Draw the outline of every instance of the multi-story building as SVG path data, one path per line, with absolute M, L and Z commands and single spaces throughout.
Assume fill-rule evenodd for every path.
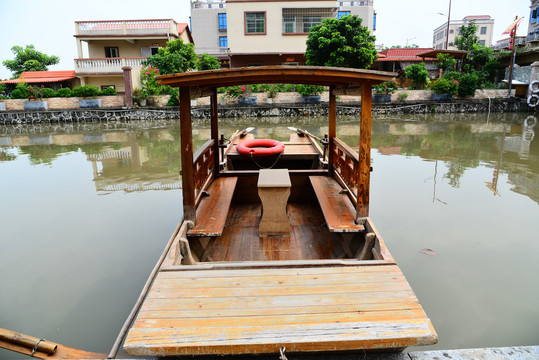
M 531 47 L 535 47 L 539 46 L 539 0 L 531 0 L 530 9 L 530 14 L 528 28 L 528 33 L 526 41 Z
M 373 8 L 373 1 L 298 0 L 202 0 L 192 4 L 191 15 L 191 24 L 197 53 L 207 53 L 219 57 L 223 65 L 230 63 L 230 67 L 257 65 L 305 64 L 306 41 L 310 27 L 320 24 L 325 18 L 336 18 L 347 15 L 357 15 L 363 20 L 362 24 L 374 32 L 376 15 Z
M 117 92 L 121 94 L 125 92 L 124 68 L 131 67 L 131 83 L 133 87 L 140 87 L 140 72 L 143 60 L 156 53 L 159 47 L 164 47 L 169 40 L 180 38 L 186 43 L 192 43 L 193 41 L 188 25 L 184 23 L 178 23 L 170 18 L 161 20 L 130 20 L 108 21 L 75 21 L 76 29 L 75 37 L 77 44 L 78 57 L 75 61 L 75 76 L 80 79 L 82 85 L 90 84 L 95 85 L 102 89 L 111 86 L 115 88 Z M 88 55 L 83 54 L 86 46 Z
M 476 15 L 474 16 L 467 16 L 461 20 L 451 20 L 449 26 L 449 35 L 448 32 L 448 24 L 446 22 L 438 27 L 433 31 L 433 48 L 437 50 L 442 49 L 446 49 L 446 43 L 448 38 L 448 45 L 447 49 L 455 50 L 457 48 L 452 44 L 454 41 L 456 36 L 462 35 L 462 27 L 469 25 L 470 21 L 475 21 L 475 25 L 477 26 L 477 35 L 479 38 L 479 44 L 486 46 L 491 46 L 493 37 L 494 21 L 489 15 Z

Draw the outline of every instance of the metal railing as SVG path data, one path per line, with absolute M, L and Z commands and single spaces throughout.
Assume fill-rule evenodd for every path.
M 535 41 L 539 41 L 539 33 L 530 33 L 532 34 L 528 34 L 526 38 L 526 41 L 529 42 Z
M 76 35 L 134 35 L 142 33 L 147 34 L 152 34 L 173 33 L 178 35 L 178 25 L 173 19 L 155 19 L 151 20 L 128 20 L 106 21 L 82 21 L 76 22 Z
M 337 1 L 337 6 L 341 7 L 346 6 L 373 6 L 373 0 L 365 0 L 363 1 Z
M 129 66 L 133 68 L 142 67 L 142 61 L 146 59 L 146 57 L 122 57 L 120 58 L 97 58 L 75 59 L 75 70 L 77 73 L 81 73 L 85 72 L 89 73 L 96 72 L 122 72 L 122 67 Z
M 505 39 L 503 40 L 498 42 L 492 46 L 492 49 L 497 50 L 503 49 L 507 49 L 509 46 L 509 39 Z M 515 44 L 518 45 L 522 45 L 526 43 L 526 38 L 524 37 L 517 37 L 515 41 Z
M 214 8 L 212 9 L 226 8 L 226 0 L 211 0 L 207 1 L 201 1 L 193 2 L 191 5 L 193 9 L 209 9 Z

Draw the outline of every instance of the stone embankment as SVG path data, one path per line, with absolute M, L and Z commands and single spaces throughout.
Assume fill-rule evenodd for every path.
M 119 104 L 118 97 L 107 97 L 114 102 L 95 109 L 82 109 L 74 107 L 70 109 L 57 108 L 57 104 L 44 111 L 31 111 L 13 110 L 13 103 L 10 103 L 6 111 L 0 111 L 0 125 L 71 122 L 114 121 L 172 119 L 179 117 L 179 108 L 162 106 L 147 108 L 127 108 Z M 373 103 L 373 114 L 415 114 L 438 113 L 513 112 L 534 111 L 529 109 L 524 99 L 512 97 L 508 99 L 502 95 L 500 90 L 492 90 L 477 92 L 475 97 L 467 99 L 458 98 L 448 101 L 430 101 L 430 91 L 416 90 L 408 92 L 414 94 L 404 101 L 395 99 L 388 103 Z M 265 94 L 257 94 L 258 105 L 252 106 L 240 106 L 234 103 L 234 99 L 226 99 L 225 105 L 219 105 L 219 117 L 226 118 L 255 117 L 286 117 L 309 116 L 326 116 L 328 110 L 326 93 L 321 96 L 322 103 L 315 105 L 302 104 L 298 93 L 280 93 L 274 100 L 272 104 L 267 104 Z M 361 112 L 359 97 L 349 96 L 339 96 L 337 100 L 337 110 L 339 116 L 359 116 Z M 209 98 L 200 98 L 192 108 L 192 116 L 196 119 L 210 118 Z M 3 100 L 3 102 L 15 102 L 23 100 Z M 158 104 L 165 104 L 167 99 L 163 99 Z M 399 97 L 394 93 L 391 97 Z M 503 95 L 507 96 L 506 90 Z

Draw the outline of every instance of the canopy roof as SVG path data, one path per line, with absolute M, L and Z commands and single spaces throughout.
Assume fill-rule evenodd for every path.
M 459 59 L 464 59 L 470 51 L 460 50 L 450 50 L 440 49 L 438 50 L 433 50 L 421 53 L 418 53 L 416 56 L 424 58 L 437 58 L 437 55 L 441 53 L 450 55 L 451 57 Z
M 189 87 L 212 88 L 237 85 L 267 83 L 284 83 L 345 86 L 352 85 L 360 85 L 364 83 L 377 84 L 395 79 L 396 73 L 361 69 L 339 68 L 316 66 L 263 66 L 261 67 L 249 67 L 212 70 L 165 75 L 156 77 L 158 83 L 175 87 Z

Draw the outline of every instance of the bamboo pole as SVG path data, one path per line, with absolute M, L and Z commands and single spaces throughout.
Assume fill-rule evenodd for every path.
M 35 349 L 35 351 L 43 352 L 49 355 L 53 355 L 57 349 L 57 344 L 51 342 L 27 335 L 12 331 L 6 329 L 0 328 L 0 340 L 10 343 L 20 345 L 29 349 Z

